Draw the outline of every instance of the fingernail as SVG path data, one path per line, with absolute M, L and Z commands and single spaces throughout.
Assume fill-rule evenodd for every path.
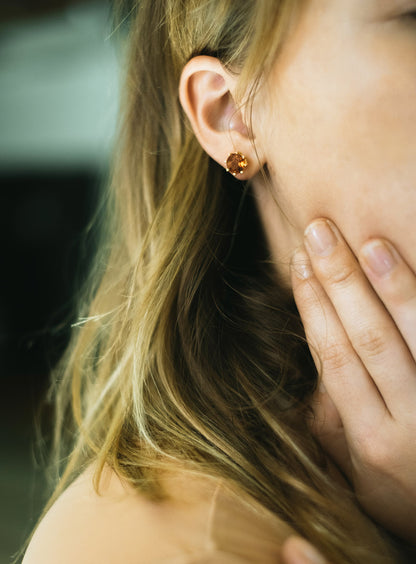
M 302 280 L 308 279 L 311 275 L 312 271 L 309 258 L 306 252 L 300 246 L 295 252 L 292 257 L 291 262 L 291 268 L 294 273 L 296 277 Z
M 313 253 L 322 256 L 326 256 L 330 255 L 332 251 L 337 244 L 337 238 L 334 230 L 327 220 L 319 220 L 310 224 L 307 228 L 305 232 L 306 241 L 308 246 Z
M 397 264 L 397 260 L 392 251 L 387 244 L 380 240 L 375 240 L 364 245 L 361 251 L 362 256 L 371 271 L 378 277 L 382 277 L 389 273 Z
M 301 549 L 301 551 L 305 559 L 305 563 L 312 564 L 326 564 L 327 562 L 317 550 L 313 546 L 306 542 L 305 542 Z
M 326 560 L 311 544 L 304 539 L 298 538 L 300 539 L 296 539 L 296 564 L 327 564 Z

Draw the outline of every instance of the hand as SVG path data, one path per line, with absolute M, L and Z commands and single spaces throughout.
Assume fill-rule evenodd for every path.
M 305 540 L 299 537 L 294 536 L 290 536 L 283 544 L 281 551 L 281 564 L 329 564 L 327 560 L 309 543 Z
M 389 242 L 376 239 L 366 242 L 356 259 L 337 229 L 330 221 L 321 219 L 313 222 L 305 232 L 305 247 L 298 250 L 292 261 L 292 282 L 295 299 L 304 324 L 306 336 L 320 376 L 320 387 L 314 401 L 315 420 L 313 427 L 325 450 L 349 479 L 364 510 L 390 531 L 415 544 L 416 536 L 416 277 Z

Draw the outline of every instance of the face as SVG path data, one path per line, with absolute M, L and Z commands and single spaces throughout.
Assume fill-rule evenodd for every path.
M 294 30 L 264 87 L 258 94 L 254 107 L 256 142 L 265 158 L 272 180 L 272 192 L 264 186 L 259 176 L 253 181 L 259 208 L 274 256 L 284 275 L 288 272 L 285 265 L 296 247 L 301 244 L 305 227 L 315 217 L 329 217 L 335 222 L 355 253 L 368 237 L 381 236 L 391 240 L 412 268 L 416 271 L 416 0 L 308 0 Z

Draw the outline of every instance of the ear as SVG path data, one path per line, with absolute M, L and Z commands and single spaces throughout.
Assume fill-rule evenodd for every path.
M 208 56 L 196 56 L 189 61 L 182 71 L 179 89 L 180 101 L 196 136 L 203 149 L 217 162 L 225 168 L 228 155 L 237 152 L 243 154 L 247 159 L 248 165 L 242 174 L 238 174 L 238 178 L 245 180 L 255 175 L 264 163 L 259 161 L 241 111 L 236 105 L 233 95 L 237 82 L 236 77 L 232 75 L 223 67 L 218 59 Z

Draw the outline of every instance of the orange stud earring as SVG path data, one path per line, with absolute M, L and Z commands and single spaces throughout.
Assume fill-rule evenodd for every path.
M 229 154 L 227 160 L 225 161 L 226 165 L 226 171 L 231 173 L 233 176 L 237 176 L 237 174 L 243 174 L 248 165 L 248 161 L 245 156 L 238 152 L 234 152 Z

